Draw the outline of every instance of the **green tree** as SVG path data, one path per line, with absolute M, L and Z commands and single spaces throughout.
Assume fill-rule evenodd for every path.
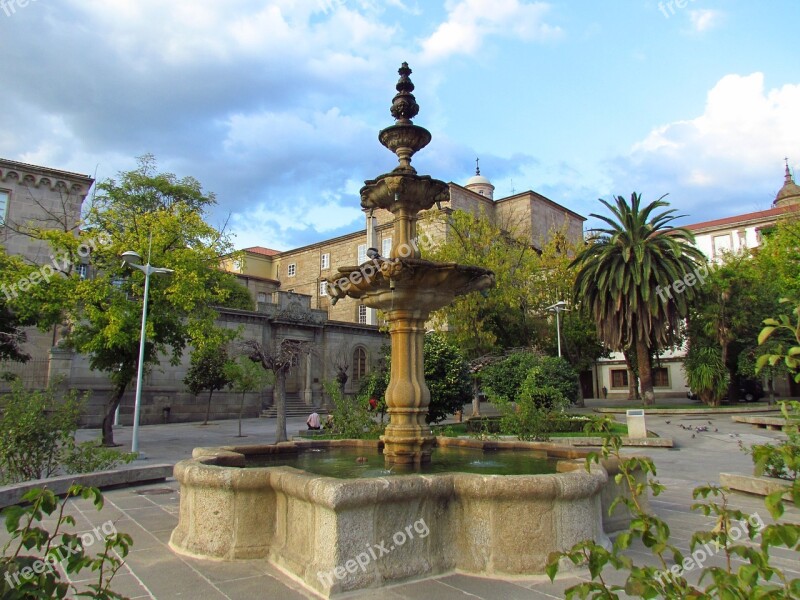
M 232 391 L 240 394 L 238 433 L 238 437 L 243 437 L 242 430 L 242 423 L 244 403 L 246 394 L 260 391 L 274 382 L 274 377 L 271 373 L 266 371 L 259 365 L 247 358 L 241 356 L 234 360 L 227 361 L 223 368 Z
M 477 216 L 461 211 L 455 211 L 445 216 L 438 212 L 427 213 L 429 235 L 421 234 L 421 245 L 424 256 L 430 260 L 479 266 L 490 269 L 495 273 L 496 285 L 482 294 L 469 294 L 458 298 L 450 305 L 435 312 L 434 317 L 447 324 L 448 335 L 470 357 L 479 356 L 497 348 L 527 346 L 538 325 L 535 313 L 540 307 L 534 295 L 532 284 L 538 264 L 536 252 L 528 239 L 513 232 L 513 228 L 494 223 L 483 214 Z M 430 232 L 444 231 L 444 240 Z
M 654 351 L 669 344 L 695 295 L 695 287 L 686 285 L 681 293 L 672 288 L 674 282 L 682 280 L 706 260 L 701 252 L 691 244 L 693 237 L 690 231 L 670 225 L 677 217 L 672 208 L 653 215 L 656 210 L 669 205 L 661 198 L 642 207 L 640 194 L 633 193 L 629 203 L 621 196 L 615 197 L 615 205 L 600 199 L 613 216 L 591 215 L 607 224 L 607 228 L 600 229 L 600 235 L 577 256 L 571 265 L 578 270 L 573 292 L 580 305 L 596 321 L 598 334 L 612 350 L 621 350 L 631 346 L 636 350 L 644 404 L 649 405 L 655 402 L 650 358 Z
M 468 365 L 464 356 L 456 345 L 450 341 L 442 334 L 434 332 L 425 336 L 423 353 L 425 378 L 431 397 L 426 422 L 430 424 L 444 420 L 447 416 L 463 409 L 463 405 L 471 400 L 472 385 Z
M 703 372 L 697 377 L 702 380 L 709 377 L 708 369 L 715 365 L 724 371 L 714 377 L 715 381 L 725 380 L 729 387 L 720 394 L 705 394 L 707 400 L 716 404 L 727 394 L 730 400 L 736 399 L 738 392 L 736 381 L 739 374 L 740 354 L 758 354 L 756 341 L 763 319 L 777 312 L 780 294 L 779 282 L 760 260 L 758 254 L 750 251 L 725 253 L 716 264 L 710 265 L 704 281 L 696 286 L 695 300 L 690 307 L 688 322 L 689 353 L 693 357 L 683 365 L 689 378 L 693 379 L 692 369 L 698 366 Z M 710 360 L 711 353 L 705 352 L 706 348 L 715 348 L 721 361 Z M 751 377 L 755 375 L 752 371 L 745 376 Z
M 191 364 L 184 379 L 184 383 L 189 391 L 196 397 L 203 391 L 208 391 L 205 419 L 203 425 L 208 424 L 213 393 L 222 389 L 231 383 L 225 367 L 228 362 L 228 354 L 225 347 L 214 344 L 209 344 L 194 350 L 191 356 Z
M 25 362 L 31 358 L 23 349 L 23 345 L 27 339 L 20 316 L 14 312 L 9 304 L 17 293 L 16 288 L 19 278 L 28 275 L 31 270 L 20 258 L 8 255 L 4 247 L 0 245 L 0 364 L 5 361 Z
M 88 356 L 91 368 L 109 374 L 112 390 L 106 403 L 102 429 L 103 444 L 113 445 L 113 417 L 123 395 L 137 372 L 144 278 L 143 273 L 121 266 L 120 255 L 126 251 L 137 251 L 149 263 L 174 270 L 172 275 L 151 276 L 144 362 L 147 371 L 168 355 L 171 364 L 178 365 L 186 345 L 203 346 L 211 333 L 220 333 L 212 326 L 217 315 L 214 306 L 223 306 L 231 295 L 230 276 L 217 269 L 221 257 L 233 253 L 228 236 L 205 222 L 206 212 L 215 202 L 213 194 L 204 192 L 199 182 L 191 177 L 180 179 L 170 173 L 157 173 L 155 159 L 148 155 L 139 159 L 138 168 L 97 184 L 97 194 L 88 210 L 82 235 L 51 229 L 31 230 L 30 234 L 48 241 L 64 268 L 45 285 L 37 285 L 14 305 L 22 316 L 29 315 L 43 330 L 65 322 L 69 325 L 65 340 L 67 345 Z M 89 255 L 92 275 L 83 279 L 75 269 Z

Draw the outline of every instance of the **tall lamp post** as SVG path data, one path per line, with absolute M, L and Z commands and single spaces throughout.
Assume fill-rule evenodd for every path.
M 143 265 L 141 256 L 136 251 L 127 251 L 122 254 L 123 264 L 141 271 L 145 274 L 145 282 L 141 323 L 140 341 L 136 388 L 132 435 L 131 452 L 138 453 L 138 435 L 141 401 L 144 360 L 146 327 L 148 303 L 150 275 L 154 273 L 174 273 L 172 269 L 154 267 L 150 265 L 149 256 L 147 264 Z
M 561 357 L 562 355 L 561 347 L 560 326 L 560 320 L 559 316 L 560 312 L 567 311 L 566 305 L 566 301 L 560 301 L 545 309 L 550 312 L 555 312 L 556 316 L 557 328 L 557 334 L 558 356 Z

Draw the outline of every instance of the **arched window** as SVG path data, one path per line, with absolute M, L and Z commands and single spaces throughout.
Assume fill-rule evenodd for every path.
M 357 381 L 364 377 L 367 373 L 367 355 L 364 348 L 358 347 L 353 351 L 353 380 Z

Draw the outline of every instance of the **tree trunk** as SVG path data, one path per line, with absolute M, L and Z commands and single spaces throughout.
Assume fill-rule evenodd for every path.
M 643 403 L 646 406 L 654 405 L 655 401 L 652 378 L 652 370 L 650 362 L 650 352 L 644 339 L 639 338 L 636 342 L 636 346 L 638 363 L 638 367 Z
M 111 447 L 117 446 L 114 441 L 113 434 L 113 426 L 115 413 L 119 405 L 127 387 L 127 383 L 115 386 L 107 405 L 107 411 L 103 419 L 102 426 L 102 446 Z
M 628 377 L 628 401 L 634 401 L 638 398 L 637 381 L 635 373 L 628 350 L 624 350 L 623 355 L 625 359 Z
M 213 393 L 213 389 L 209 390 L 209 394 L 207 404 L 207 408 L 205 418 L 203 425 L 208 425 L 210 414 L 210 410 L 212 397 Z
M 243 392 L 240 399 L 239 413 L 238 432 L 238 437 L 243 437 L 242 432 L 242 427 L 243 409 L 245 397 L 245 392 Z
M 275 401 L 277 414 L 276 433 L 276 443 L 280 442 L 284 442 L 288 440 L 286 426 L 286 409 L 285 386 L 286 372 L 282 369 L 276 370 L 275 395 Z

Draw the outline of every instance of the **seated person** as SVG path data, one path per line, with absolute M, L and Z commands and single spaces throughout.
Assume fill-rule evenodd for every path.
M 309 430 L 321 430 L 320 423 L 320 418 L 317 412 L 312 412 L 309 416 L 306 422 Z

